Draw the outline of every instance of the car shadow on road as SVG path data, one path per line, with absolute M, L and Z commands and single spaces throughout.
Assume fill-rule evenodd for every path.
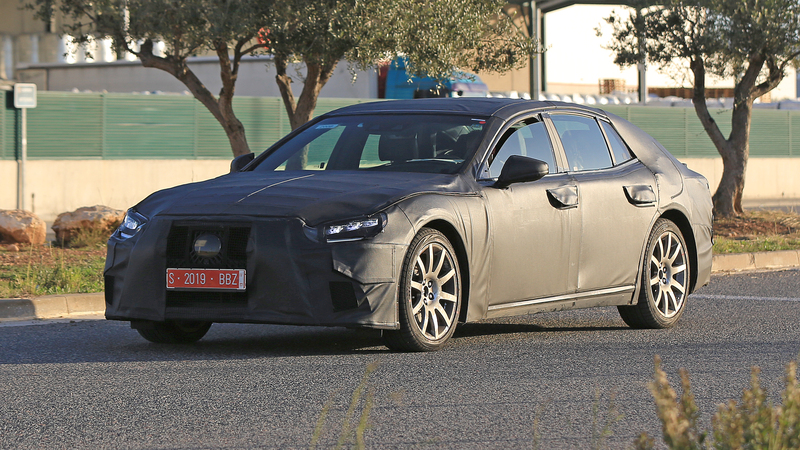
M 474 337 L 494 335 L 501 335 L 525 333 L 578 332 L 601 331 L 612 331 L 629 329 L 627 326 L 615 325 L 604 326 L 595 324 L 588 324 L 584 326 L 577 325 L 569 326 L 558 325 L 554 326 L 547 326 L 529 323 L 504 323 L 478 322 L 476 323 L 470 323 L 459 326 L 453 336 L 455 339 L 469 337 Z
M 205 338 L 193 344 L 155 344 L 147 342 L 124 322 L 86 321 L 73 323 L 61 323 L 39 326 L 4 328 L 0 336 L 0 364 L 52 364 L 170 361 L 232 360 L 280 357 L 387 354 L 392 353 L 384 344 L 379 330 L 364 329 L 328 328 L 276 325 L 214 324 Z M 459 325 L 452 340 L 491 338 L 525 334 L 534 335 L 538 333 L 611 331 L 627 329 L 609 320 L 544 320 L 535 322 L 495 320 Z

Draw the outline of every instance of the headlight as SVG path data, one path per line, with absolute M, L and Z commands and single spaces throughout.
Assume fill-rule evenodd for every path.
M 116 235 L 122 239 L 127 239 L 132 237 L 137 234 L 147 221 L 146 217 L 132 209 L 128 209 L 122 223 L 117 230 Z
M 381 213 L 371 217 L 324 225 L 322 228 L 322 236 L 325 241 L 329 243 L 355 241 L 373 237 L 383 231 L 386 225 L 387 217 L 385 213 Z

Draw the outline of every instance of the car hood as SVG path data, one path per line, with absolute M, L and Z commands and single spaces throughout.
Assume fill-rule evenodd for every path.
M 240 215 L 278 217 L 298 217 L 313 226 L 328 221 L 372 214 L 407 197 L 427 193 L 466 194 L 476 191 L 461 175 L 414 173 L 350 171 L 294 171 L 290 172 L 242 172 L 225 175 L 211 180 L 179 186 L 154 193 L 138 204 L 135 209 L 149 218 L 158 215 Z

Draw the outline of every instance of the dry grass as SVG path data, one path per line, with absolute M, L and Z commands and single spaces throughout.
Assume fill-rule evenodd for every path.
M 680 399 L 670 385 L 665 372 L 661 367 L 660 358 L 656 355 L 654 380 L 648 386 L 655 400 L 658 417 L 662 424 L 663 440 L 670 450 L 718 449 L 787 450 L 800 448 L 800 388 L 797 381 L 797 362 L 791 362 L 786 366 L 785 387 L 780 405 L 772 405 L 759 382 L 759 369 L 754 367 L 751 372 L 750 387 L 745 390 L 739 403 L 733 400 L 721 405 L 712 420 L 712 430 L 699 429 L 700 415 L 691 388 L 688 372 L 682 368 L 680 372 L 682 391 Z M 635 448 L 641 450 L 654 448 L 654 439 L 644 433 L 635 441 Z
M 0 298 L 20 298 L 54 294 L 101 292 L 103 288 L 103 279 L 102 274 L 106 256 L 105 243 L 109 237 L 107 233 L 88 232 L 80 234 L 72 240 L 69 246 L 50 245 L 40 246 L 20 246 L 19 251 L 0 250 Z

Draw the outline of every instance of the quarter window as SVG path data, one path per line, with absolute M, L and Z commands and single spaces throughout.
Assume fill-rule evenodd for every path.
M 490 159 L 489 168 L 490 177 L 494 178 L 498 177 L 507 159 L 513 155 L 520 155 L 544 161 L 548 164 L 550 173 L 555 173 L 557 169 L 553 154 L 551 141 L 544 125 L 540 120 L 530 119 L 513 125 L 506 133 L 497 150 Z
M 579 171 L 603 169 L 613 165 L 610 153 L 603 135 L 597 123 L 593 118 L 562 114 L 564 115 L 552 115 L 551 117 L 559 135 L 571 171 Z
M 602 126 L 608 139 L 609 144 L 615 160 L 616 164 L 620 164 L 631 159 L 632 157 L 627 146 L 619 135 L 609 123 L 601 121 Z

